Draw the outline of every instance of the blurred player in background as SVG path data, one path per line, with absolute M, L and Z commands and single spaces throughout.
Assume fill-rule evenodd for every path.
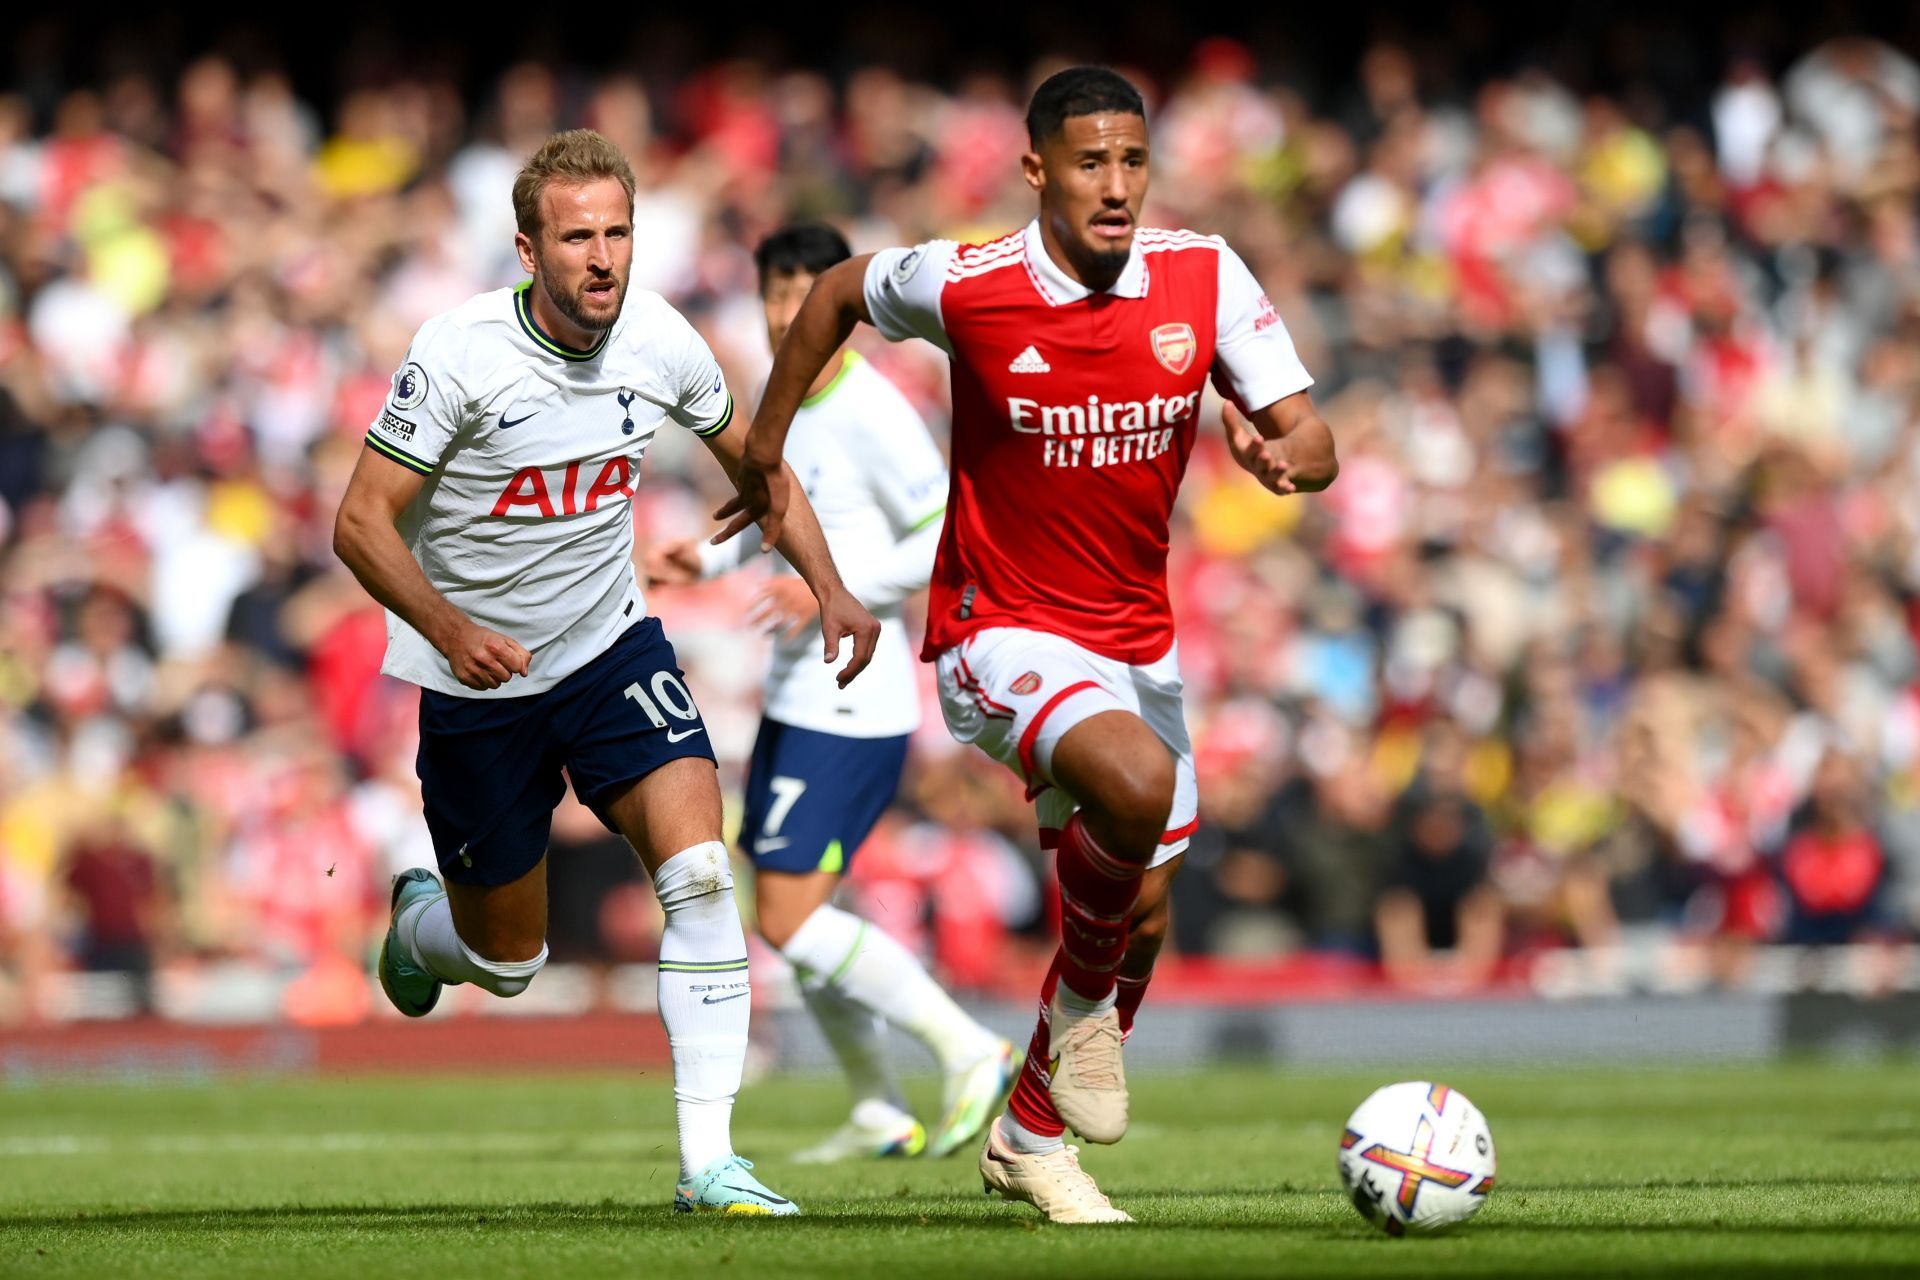
M 426 815 L 446 888 L 420 867 L 397 876 L 378 975 L 389 998 L 408 1017 L 427 1014 L 445 983 L 471 982 L 501 997 L 523 992 L 547 959 L 545 859 L 552 812 L 569 778 L 580 800 L 633 845 L 651 874 L 664 914 L 658 1001 L 672 1049 L 681 1166 L 675 1210 L 788 1215 L 799 1209 L 761 1184 L 731 1147 L 730 1118 L 744 1063 L 750 1002 L 745 942 L 733 896 L 714 761 L 704 723 L 657 620 L 648 616 L 632 567 L 634 477 L 648 442 L 669 421 L 696 432 L 731 475 L 745 437 L 717 363 L 695 330 L 657 294 L 628 293 L 635 177 L 620 151 L 599 134 L 578 129 L 551 137 L 520 170 L 513 189 L 519 257 L 531 281 L 480 296 L 422 326 L 371 430 L 336 519 L 335 551 L 390 614 L 385 672 L 421 685 L 419 769 Z M 848 681 L 869 661 L 879 627 L 840 581 L 805 500 L 779 546 L 817 596 L 829 661 L 852 634 L 855 654 L 839 678 Z
M 1089 1142 L 1117 1142 L 1129 1118 L 1121 1052 L 1167 927 L 1167 888 L 1196 823 L 1196 782 L 1165 576 L 1170 511 L 1196 435 L 1198 410 L 1208 376 L 1229 402 L 1224 422 L 1234 459 L 1276 494 L 1324 488 L 1337 474 L 1333 438 L 1305 391 L 1312 384 L 1278 315 L 1240 258 L 1217 237 L 1137 227 L 1149 173 L 1143 99 L 1125 79 L 1103 68 L 1075 67 L 1042 83 L 1029 106 L 1024 176 L 1039 198 L 1039 218 L 1022 230 L 982 246 L 936 241 L 852 260 L 823 274 L 793 322 L 748 439 L 729 530 L 763 518 L 763 538 L 778 531 L 790 488 L 780 459 L 793 413 L 858 320 L 896 340 L 922 336 L 950 355 L 954 414 L 951 499 L 933 580 L 924 658 L 935 661 L 949 730 L 1019 771 L 1038 802 L 1043 842 L 1056 845 L 1063 939 L 1043 992 L 1040 1019 L 1007 1112 L 991 1126 L 979 1163 L 984 1183 L 1063 1222 L 1131 1221 L 1102 1195 L 1062 1137 L 1068 1125 Z
M 812 656 L 805 636 L 819 611 L 813 596 L 782 559 L 758 601 L 761 616 L 777 632 L 762 720 L 751 760 L 739 846 L 754 861 L 757 917 L 761 934 L 795 967 L 806 1002 L 848 1076 L 855 1099 L 849 1123 L 796 1158 L 812 1163 L 864 1156 L 947 1154 L 979 1135 L 1010 1082 L 1012 1046 L 961 1010 L 905 947 L 830 900 L 867 835 L 897 792 L 910 738 L 920 721 L 913 660 L 901 619 L 900 603 L 929 583 L 949 489 L 945 466 L 922 421 L 904 396 L 855 352 L 841 348 L 820 369 L 794 415 L 786 451 L 851 593 L 884 624 L 872 667 L 858 683 L 841 688 Z M 762 241 L 755 253 L 770 344 L 776 352 L 816 277 L 852 256 L 839 232 L 818 224 L 786 227 Z M 931 1138 L 908 1108 L 887 1061 L 885 1027 L 888 1020 L 917 1038 L 934 1054 L 944 1077 L 943 1114 Z M 682 584 L 739 569 L 759 552 L 757 540 L 741 537 L 719 546 L 689 539 L 658 544 L 648 554 L 648 577 L 655 584 Z

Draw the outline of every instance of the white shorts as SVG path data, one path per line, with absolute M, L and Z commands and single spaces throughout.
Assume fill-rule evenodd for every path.
M 1056 745 L 1071 728 L 1095 715 L 1118 709 L 1139 715 L 1177 757 L 1175 793 L 1163 839 L 1150 865 L 1156 867 L 1184 851 L 1197 824 L 1197 785 L 1192 747 L 1184 716 L 1177 643 L 1152 664 L 1133 665 L 1099 655 L 1055 634 L 1016 628 L 988 628 L 941 654 L 937 661 L 939 694 L 946 723 L 955 740 L 975 745 L 1020 774 L 1036 804 L 1043 849 L 1057 846 L 1060 829 L 1079 805 L 1050 781 L 1051 756 Z

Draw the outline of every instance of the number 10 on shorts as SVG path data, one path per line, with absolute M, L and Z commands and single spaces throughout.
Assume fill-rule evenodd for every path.
M 700 717 L 690 691 L 679 677 L 670 671 L 660 671 L 653 676 L 651 682 L 651 695 L 638 681 L 624 688 L 624 696 L 634 701 L 648 718 L 655 728 L 666 729 L 670 722 L 662 712 L 662 706 L 676 719 L 682 721 L 694 721 Z

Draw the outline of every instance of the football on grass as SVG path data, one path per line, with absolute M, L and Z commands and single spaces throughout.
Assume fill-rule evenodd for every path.
M 1436 1082 L 1403 1082 L 1376 1089 L 1347 1120 L 1338 1155 L 1339 1174 L 1346 1192 L 1359 1213 L 1391 1235 L 1439 1231 L 1465 1221 L 1478 1211 L 1495 1186 L 1496 1156 L 1486 1118 L 1462 1093 Z

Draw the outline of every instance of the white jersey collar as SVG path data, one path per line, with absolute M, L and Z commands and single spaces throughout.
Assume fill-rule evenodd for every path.
M 1053 306 L 1064 305 L 1090 297 L 1093 291 L 1065 274 L 1050 257 L 1043 240 L 1038 218 L 1027 225 L 1023 233 L 1025 260 L 1031 277 L 1041 295 Z M 1115 296 L 1133 299 L 1143 298 L 1147 295 L 1149 280 L 1145 259 L 1138 240 L 1140 230 L 1137 226 L 1128 262 L 1113 286 L 1107 292 Z

